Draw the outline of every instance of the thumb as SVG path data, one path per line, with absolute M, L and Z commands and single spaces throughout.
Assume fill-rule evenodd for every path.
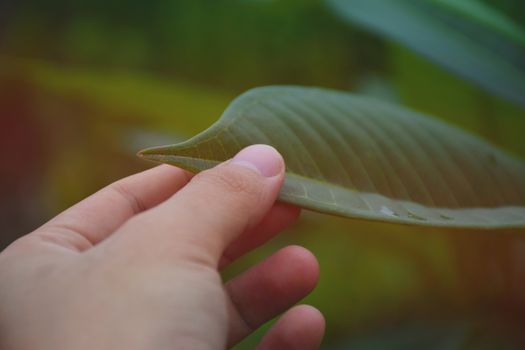
M 246 230 L 258 224 L 273 205 L 284 179 L 284 162 L 281 156 L 273 147 L 265 145 L 253 145 L 242 150 L 232 159 L 216 167 L 196 175 L 186 186 L 165 202 L 131 220 L 123 227 L 124 231 L 134 231 L 121 236 L 126 237 L 135 236 L 140 249 L 145 249 L 154 252 L 155 256 L 174 257 L 198 253 L 200 258 L 204 258 L 215 266 L 229 244 Z M 137 230 L 137 227 L 147 228 L 147 230 Z

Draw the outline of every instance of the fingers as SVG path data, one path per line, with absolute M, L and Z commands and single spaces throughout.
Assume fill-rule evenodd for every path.
M 229 282 L 225 286 L 232 302 L 229 307 L 230 321 L 229 345 L 232 346 L 251 333 L 261 325 L 287 309 L 308 294 L 316 285 L 319 274 L 319 268 L 316 258 L 306 249 L 296 246 L 290 246 L 279 251 L 254 267 Z
M 321 313 L 316 309 L 307 305 L 301 305 L 293 308 L 286 312 L 266 334 L 257 348 L 257 350 L 315 350 L 319 348 L 324 334 L 325 326 L 325 320 Z
M 263 244 L 280 232 L 295 223 L 299 216 L 300 212 L 300 208 L 292 205 L 276 202 L 267 214 L 257 226 L 244 233 L 225 250 L 219 264 L 219 268 L 223 268 L 244 254 Z
M 227 246 L 244 232 L 258 224 L 273 205 L 284 178 L 284 161 L 274 148 L 264 145 L 255 145 L 244 149 L 230 161 L 196 175 L 189 183 L 174 196 L 152 210 L 136 217 L 123 227 L 121 236 L 133 241 L 132 245 L 147 255 L 148 251 L 157 257 L 172 258 L 198 259 L 216 267 L 223 252 Z
M 60 214 L 33 233 L 39 235 L 48 235 L 58 243 L 80 251 L 98 243 L 112 233 L 127 220 L 136 214 L 159 204 L 175 193 L 189 181 L 191 174 L 181 169 L 166 165 L 162 165 L 120 180 L 106 187 Z

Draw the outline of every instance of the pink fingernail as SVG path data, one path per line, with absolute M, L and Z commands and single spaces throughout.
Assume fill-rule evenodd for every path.
M 274 147 L 266 145 L 260 144 L 246 147 L 242 150 L 231 160 L 230 164 L 241 165 L 252 169 L 258 172 L 265 177 L 272 177 L 280 173 L 284 164 L 281 156 Z

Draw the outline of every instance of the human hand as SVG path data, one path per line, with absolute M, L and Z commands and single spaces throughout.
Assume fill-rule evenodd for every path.
M 67 210 L 38 229 L 14 242 L 0 254 L 0 349 L 12 350 L 47 349 L 222 349 L 233 346 L 265 322 L 287 309 L 311 291 L 318 280 L 318 265 L 314 256 L 303 248 L 295 246 L 285 248 L 225 284 L 221 280 L 219 270 L 246 252 L 255 248 L 295 221 L 299 208 L 274 202 L 284 177 L 284 163 L 278 153 L 269 146 L 258 145 L 246 148 L 230 161 L 193 177 L 181 169 L 163 165 L 118 181 Z M 324 319 L 317 309 L 303 305 L 289 309 L 263 338 L 259 349 L 317 349 L 324 331 Z

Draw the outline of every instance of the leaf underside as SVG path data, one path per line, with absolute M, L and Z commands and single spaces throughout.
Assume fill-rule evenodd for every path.
M 174 165 L 195 172 L 202 171 L 230 158 L 247 145 L 263 143 L 274 146 L 284 157 L 287 168 L 285 181 L 278 199 L 309 209 L 338 216 L 420 225 L 473 228 L 498 228 L 525 227 L 525 164 L 482 140 L 431 117 L 373 99 L 325 89 L 281 86 L 257 88 L 245 93 L 232 102 L 218 121 L 208 129 L 187 141 L 174 145 L 151 148 L 138 153 L 144 158 Z

